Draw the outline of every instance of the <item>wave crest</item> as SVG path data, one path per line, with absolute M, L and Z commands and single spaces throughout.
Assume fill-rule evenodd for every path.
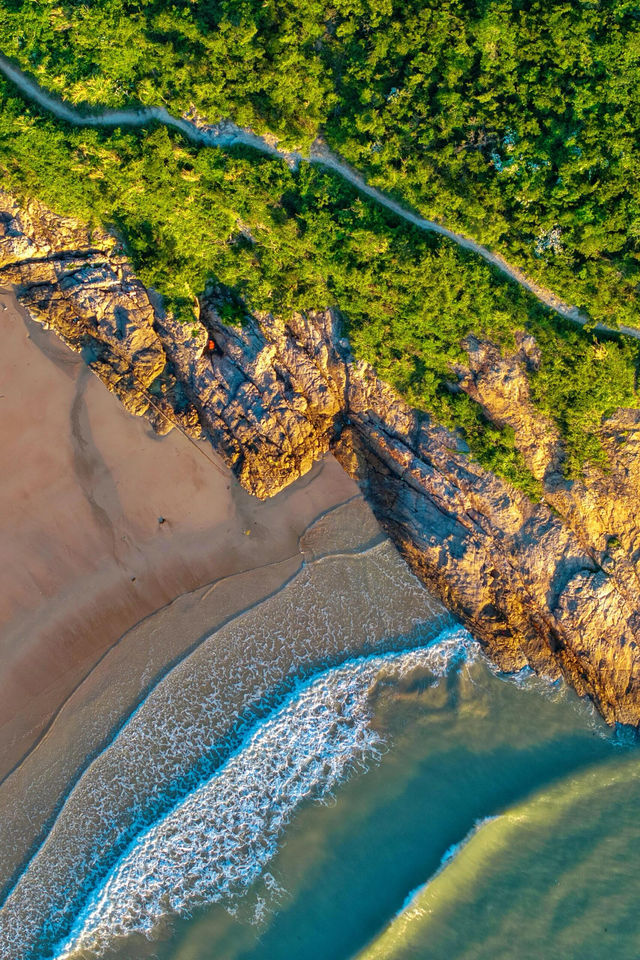
M 79 949 L 101 955 L 117 938 L 136 933 L 150 937 L 167 917 L 186 914 L 198 907 L 221 901 L 229 906 L 256 881 L 277 850 L 279 836 L 301 803 L 309 799 L 324 800 L 342 780 L 376 760 L 384 746 L 383 736 L 371 725 L 373 696 L 383 680 L 394 684 L 419 670 L 443 677 L 455 662 L 475 655 L 476 644 L 467 632 L 461 629 L 442 635 L 437 643 L 405 652 L 396 652 L 353 660 L 299 684 L 283 704 L 246 737 L 239 748 L 209 780 L 189 794 L 176 808 L 134 841 L 84 908 L 68 937 L 54 952 L 58 960 L 73 956 Z

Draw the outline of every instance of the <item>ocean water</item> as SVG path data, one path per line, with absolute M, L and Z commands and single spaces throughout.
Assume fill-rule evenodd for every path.
M 0 911 L 0 957 L 94 960 L 319 960 L 555 958 L 631 960 L 640 956 L 640 755 L 633 741 L 606 728 L 589 705 L 561 686 L 527 674 L 506 677 L 495 670 L 468 633 L 446 619 L 383 543 L 355 555 L 318 558 L 274 598 L 220 631 L 167 675 L 73 789 L 50 834 L 25 869 Z M 333 621 L 320 601 L 329 595 L 334 598 Z
M 291 818 L 261 879 L 232 904 L 219 902 L 167 925 L 155 942 L 130 936 L 114 954 L 119 958 L 157 957 L 161 960 L 391 960 L 411 958 L 446 960 L 527 960 L 581 958 L 631 960 L 640 956 L 640 819 L 640 758 L 635 747 L 612 736 L 588 707 L 563 688 L 532 678 L 509 679 L 498 676 L 462 637 L 464 649 L 459 657 L 447 653 L 446 668 L 435 668 L 421 655 L 394 674 L 390 663 L 369 696 L 370 728 L 379 739 L 367 770 L 356 770 L 326 798 L 306 798 Z
M 270 722 L 298 688 L 356 657 L 394 654 L 426 644 L 453 621 L 411 574 L 387 540 L 345 550 L 342 511 L 336 511 L 331 530 L 331 517 L 320 522 L 322 544 L 334 552 L 325 553 L 311 528 L 305 564 L 280 590 L 203 639 L 155 685 L 112 738 L 69 786 L 64 801 L 41 844 L 28 854 L 19 873 L 10 879 L 0 910 L 0 960 L 35 960 L 56 955 L 88 902 L 101 891 L 109 875 L 136 842 L 210 781 L 265 723 Z M 239 802 L 230 805 L 235 830 L 251 812 Z M 172 913 L 171 878 L 165 873 L 167 883 L 157 894 Z M 29 789 L 40 793 L 47 788 L 45 775 Z M 321 749 L 323 743 L 314 740 L 312 727 L 307 750 Z M 28 811 L 30 797 L 16 798 Z M 358 729 L 368 736 L 361 722 Z

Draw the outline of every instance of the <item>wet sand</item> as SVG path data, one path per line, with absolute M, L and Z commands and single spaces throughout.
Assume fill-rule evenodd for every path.
M 410 643 L 415 627 L 421 637 L 432 637 L 452 621 L 448 613 L 412 576 L 380 528 L 356 486 L 331 456 L 274 499 L 262 503 L 244 492 L 204 444 L 200 449 L 177 431 L 159 439 L 142 420 L 133 417 L 54 335 L 24 317 L 9 294 L 0 294 L 2 448 L 6 465 L 0 476 L 0 560 L 3 572 L 0 605 L 0 899 L 9 893 L 27 865 L 52 860 L 45 872 L 59 892 L 83 876 L 84 864 L 105 847 L 98 838 L 102 829 L 128 830 L 126 816 L 133 802 L 117 772 L 127 765 L 128 748 L 112 772 L 101 773 L 136 716 L 152 715 L 141 756 L 131 757 L 143 803 L 147 773 L 149 790 L 160 789 L 151 765 L 169 749 L 152 750 L 153 733 L 165 728 L 176 708 L 178 728 L 209 699 L 196 683 L 189 694 L 187 681 L 198 663 L 206 683 L 223 685 L 204 744 L 225 743 L 246 700 L 252 710 L 287 677 L 366 650 Z M 48 884 L 36 879 L 38 896 L 27 894 L 28 911 L 38 923 L 38 898 Z M 195 762 L 178 737 L 176 764 Z M 30 866 L 12 897 L 19 899 L 32 881 Z M 107 790 L 105 804 L 96 801 L 95 790 Z M 154 710 L 166 689 L 174 692 Z
M 168 662 L 177 655 L 181 642 L 187 643 L 275 589 L 300 565 L 299 536 L 316 516 L 359 493 L 331 456 L 273 500 L 261 503 L 244 492 L 223 467 L 219 470 L 177 431 L 159 439 L 142 420 L 130 416 L 75 355 L 52 334 L 24 317 L 10 294 L 0 292 L 0 329 L 3 347 L 0 376 L 3 469 L 0 473 L 0 562 L 3 576 L 0 597 L 0 778 L 8 777 L 42 738 L 56 715 L 118 639 L 152 612 L 215 581 L 258 568 L 260 574 L 225 585 L 212 604 L 192 602 L 190 629 L 165 651 Z M 162 668 L 162 639 L 159 656 L 136 675 L 141 690 L 149 673 Z
M 80 760 L 62 797 L 55 822 L 46 812 L 68 751 L 53 750 L 52 764 L 25 778 L 22 790 L 17 786 L 23 771 L 50 753 L 51 743 L 78 723 L 64 710 L 46 738 L 4 786 L 0 822 L 1 871 L 11 887 L 11 875 L 17 881 L 0 912 L 0 955 L 47 956 L 96 884 L 136 835 L 223 765 L 246 734 L 270 714 L 300 682 L 352 657 L 406 650 L 433 640 L 453 621 L 409 571 L 389 540 L 377 534 L 363 539 L 366 506 L 357 498 L 323 516 L 300 541 L 306 562 L 287 584 L 201 639 L 159 680 L 92 759 Z M 146 639 L 130 644 L 125 637 L 132 656 L 123 659 L 123 671 L 111 671 L 117 681 L 100 690 L 99 713 L 115 699 L 120 705 Z M 304 739 L 314 770 L 325 770 L 316 745 L 314 720 Z M 40 833 L 38 844 L 28 844 L 36 821 L 48 821 L 50 829 Z M 159 622 L 161 633 L 170 640 L 165 608 L 146 623 Z M 91 727 L 92 702 L 77 705 Z M 109 654 L 93 675 L 102 674 Z M 78 739 L 86 742 L 85 723 Z M 179 615 L 173 626 L 184 626 Z M 73 735 L 69 747 L 78 748 Z M 316 704 L 324 717 L 324 705 Z
M 219 648 L 225 631 L 237 629 L 247 638 L 241 646 L 242 662 L 251 669 L 251 644 L 256 629 L 264 628 L 276 639 L 276 646 L 291 646 L 291 614 L 282 603 L 287 587 L 306 566 L 321 562 L 328 556 L 350 558 L 379 545 L 395 558 L 395 563 L 404 566 L 362 498 L 358 496 L 325 511 L 301 534 L 295 556 L 217 580 L 179 597 L 142 620 L 115 642 L 59 707 L 43 736 L 0 785 L 0 899 L 32 852 L 44 838 L 75 782 L 108 745 L 157 684 L 176 666 L 206 644 L 211 648 L 210 665 L 219 659 Z M 329 587 L 316 607 L 329 612 L 337 604 Z M 437 616 L 448 622 L 448 617 L 436 600 L 429 598 Z M 276 616 L 268 622 L 267 607 L 269 599 L 276 601 Z M 312 643 L 319 631 L 310 630 L 305 634 Z M 222 713 L 233 713 L 230 699 Z M 367 570 L 365 566 L 361 587 L 366 586 Z M 316 639 L 319 654 L 326 644 Z M 163 723 L 162 709 L 158 714 L 157 723 Z

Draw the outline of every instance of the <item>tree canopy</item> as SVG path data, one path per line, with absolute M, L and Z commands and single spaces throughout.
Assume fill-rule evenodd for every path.
M 378 186 L 493 247 L 597 319 L 637 323 L 640 199 L 638 149 L 640 18 L 636 5 L 620 0 L 567 0 L 551 5 L 531 0 L 344 0 L 298 4 L 289 0 L 177 2 L 105 0 L 89 4 L 0 0 L 4 49 L 44 85 L 76 103 L 115 105 L 162 102 L 176 115 L 193 107 L 213 121 L 223 116 L 284 138 L 288 145 L 309 143 L 319 132 Z M 248 150 L 221 151 L 195 147 L 163 128 L 109 132 L 68 127 L 26 105 L 7 81 L 0 81 L 0 174 L 10 190 L 40 197 L 54 209 L 116 229 L 143 281 L 159 290 L 176 313 L 188 321 L 195 296 L 216 287 L 225 319 L 238 322 L 247 310 L 287 311 L 337 305 L 345 317 L 352 346 L 413 404 L 463 432 L 476 458 L 535 495 L 536 486 L 514 447 L 512 435 L 486 422 L 477 403 L 448 389 L 452 363 L 466 359 L 460 343 L 470 331 L 512 347 L 514 330 L 529 329 L 540 343 L 544 362 L 532 381 L 534 402 L 555 420 L 566 443 L 568 474 L 578 476 L 584 460 L 603 461 L 597 426 L 618 405 L 636 405 L 637 343 L 623 337 L 604 338 L 561 322 L 483 261 L 444 239 L 412 228 L 325 170 L 302 165 L 298 171 Z
M 394 192 L 421 211 L 497 250 L 567 300 L 607 323 L 638 323 L 638 285 L 640 281 L 640 7 L 630 0 L 377 0 L 199 0 L 95 0 L 91 4 L 50 0 L 0 0 L 0 26 L 4 49 L 45 86 L 76 103 L 108 105 L 164 104 L 178 115 L 193 106 L 208 119 L 227 117 L 262 132 L 269 130 L 289 145 L 307 145 L 318 133 L 381 188 Z

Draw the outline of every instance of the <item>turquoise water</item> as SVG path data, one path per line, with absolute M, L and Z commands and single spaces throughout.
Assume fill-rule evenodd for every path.
M 141 847 L 131 850 L 106 894 L 79 926 L 84 932 L 65 956 L 106 955 L 133 959 L 154 956 L 164 960 L 325 960 L 329 958 L 564 958 L 631 958 L 640 955 L 638 855 L 640 851 L 640 758 L 634 748 L 615 740 L 589 707 L 565 690 L 534 678 L 507 679 L 495 674 L 464 632 L 426 651 L 351 663 L 307 684 L 261 728 L 271 732 L 239 748 L 237 778 L 227 783 L 229 809 L 244 810 L 235 827 L 239 856 L 254 866 L 247 884 L 221 893 L 224 872 L 238 852 L 228 840 L 224 850 L 215 846 L 222 824 L 214 825 L 226 787 L 219 774 L 200 810 L 211 859 L 167 855 L 167 843 L 190 832 L 179 810 L 173 823 L 147 840 L 154 853 L 149 876 L 163 878 L 155 900 L 156 919 L 143 936 L 136 932 L 114 942 L 112 933 L 149 903 Z M 261 823 L 253 835 L 245 834 L 247 814 L 246 772 L 267 760 L 267 768 L 256 778 L 254 799 L 261 797 L 277 810 L 290 803 L 281 823 Z M 283 801 L 282 761 L 292 769 L 299 761 L 314 787 Z M 199 871 L 209 879 L 202 887 L 205 903 L 185 900 L 185 875 Z M 305 735 L 300 703 L 306 698 L 314 718 Z M 318 723 L 319 696 L 332 706 Z M 90 940 L 102 921 L 107 940 Z M 191 916 L 169 918 L 172 904 Z M 345 723 L 344 737 L 333 729 L 340 715 Z
M 306 562 L 280 589 L 201 640 L 153 686 L 122 727 L 68 787 L 65 799 L 39 848 L 35 849 L 0 906 L 0 960 L 34 960 L 84 951 L 100 956 L 121 938 L 138 933 L 160 936 L 169 916 L 185 914 L 212 902 L 230 904 L 244 895 L 276 852 L 283 832 L 304 800 L 321 797 L 348 775 L 374 762 L 383 744 L 370 723 L 368 691 L 382 665 L 399 657 L 407 669 L 416 648 L 435 639 L 453 621 L 409 572 L 389 542 L 367 536 L 362 547 L 340 509 L 314 523 L 300 540 Z M 36 792 L 48 789 L 45 776 L 29 787 Z M 30 810 L 30 792 L 14 801 Z M 437 664 L 439 653 L 423 654 Z M 162 610 L 156 628 L 163 627 Z
M 640 755 L 633 744 L 611 734 L 589 706 L 564 688 L 531 676 L 504 677 L 494 670 L 473 639 L 430 598 L 385 541 L 350 554 L 336 542 L 331 556 L 316 552 L 282 589 L 206 638 L 166 674 L 72 787 L 51 829 L 0 908 L 0 960 L 145 960 L 367 960 L 417 958 L 444 960 L 639 958 Z

